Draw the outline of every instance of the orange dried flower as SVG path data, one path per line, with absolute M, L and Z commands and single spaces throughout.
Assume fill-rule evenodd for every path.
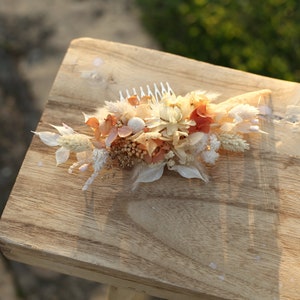
M 86 122 L 86 124 L 94 130 L 94 135 L 96 140 L 99 140 L 101 135 L 100 129 L 99 127 L 100 123 L 99 125 L 99 121 L 96 117 L 93 117 L 89 118 Z
M 198 108 L 194 109 L 190 115 L 189 119 L 195 121 L 196 125 L 192 126 L 190 126 L 189 131 L 189 133 L 200 132 L 209 133 L 210 129 L 210 125 L 213 121 L 212 117 L 208 115 L 207 116 L 206 103 L 207 105 L 206 101 L 201 101 L 197 107 Z
M 128 103 L 132 105 L 132 106 L 136 106 L 139 105 L 139 101 L 137 95 L 132 95 L 134 96 L 131 96 L 127 98 Z

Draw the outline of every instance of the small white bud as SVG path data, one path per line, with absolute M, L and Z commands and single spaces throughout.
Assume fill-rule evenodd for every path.
M 127 126 L 131 128 L 133 133 L 136 133 L 144 129 L 145 125 L 145 122 L 140 118 L 138 117 L 134 117 L 132 118 L 128 121 Z
M 255 132 L 259 131 L 259 126 L 255 125 L 251 125 L 249 128 L 250 131 L 254 131 Z
M 90 164 L 87 163 L 83 164 L 83 165 L 79 167 L 79 171 L 83 172 L 87 170 L 89 166 L 89 165 Z

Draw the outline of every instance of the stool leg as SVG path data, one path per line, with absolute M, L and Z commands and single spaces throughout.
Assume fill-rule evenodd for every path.
M 134 289 L 117 287 L 110 286 L 109 289 L 107 300 L 150 300 L 150 296 L 149 296 L 144 293 L 135 291 Z

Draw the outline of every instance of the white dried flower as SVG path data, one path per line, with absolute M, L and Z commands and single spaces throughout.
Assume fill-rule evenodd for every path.
M 172 168 L 175 164 L 175 161 L 173 159 L 169 159 L 167 162 L 167 166 L 168 168 Z
M 93 149 L 92 148 L 92 144 L 89 137 L 83 134 L 69 134 L 71 135 L 67 135 L 59 136 L 57 140 L 58 144 L 63 147 L 73 152 L 81 152 L 89 150 Z
M 169 152 L 165 154 L 165 159 L 170 159 L 174 157 L 175 155 L 173 151 L 169 151 Z
M 81 134 L 76 133 L 72 128 L 65 124 L 63 126 L 59 126 L 51 125 L 53 127 L 59 132 L 59 134 L 47 131 L 43 132 L 32 132 L 36 135 L 48 146 L 61 146 L 56 152 L 56 161 L 57 165 L 64 163 L 68 160 L 71 151 L 79 153 L 80 152 L 91 151 L 93 147 L 90 141 L 88 136 Z
M 248 143 L 243 139 L 241 135 L 237 134 L 227 133 L 222 133 L 218 136 L 221 143 L 221 148 L 225 150 L 236 152 L 244 152 L 244 151 L 249 149 L 250 148 Z
M 233 118 L 237 122 L 241 122 L 244 120 L 249 120 L 254 119 L 259 112 L 259 110 L 255 107 L 248 104 L 239 104 L 231 109 L 228 113 L 229 117 Z
M 217 152 L 219 150 L 221 143 L 215 134 L 212 134 L 208 135 L 207 143 L 206 148 L 207 146 L 207 150 L 205 150 L 201 151 L 201 156 L 204 161 L 205 162 L 209 164 L 215 164 L 216 160 L 218 159 L 219 155 Z
M 115 116 L 122 121 L 125 122 L 131 118 L 135 116 L 136 112 L 136 108 L 127 102 L 123 101 L 119 101 L 115 102 L 105 101 L 106 106 L 105 107 L 109 113 L 113 114 Z
M 220 147 L 221 142 L 220 142 L 215 134 L 210 134 L 209 136 L 209 140 L 210 148 L 216 151 L 218 151 Z
M 214 149 L 209 149 L 211 150 L 201 152 L 201 156 L 205 163 L 214 165 L 219 156 L 219 152 L 218 154 Z
M 93 173 L 85 183 L 82 189 L 84 191 L 88 189 L 88 188 L 93 182 L 98 175 L 101 170 L 105 165 L 109 156 L 109 152 L 105 149 L 94 149 L 92 154 L 92 158 L 91 159 L 94 170 L 94 172 Z

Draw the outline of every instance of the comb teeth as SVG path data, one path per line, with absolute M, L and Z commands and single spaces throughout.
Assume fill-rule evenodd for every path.
M 127 89 L 124 91 L 119 91 L 120 101 L 124 101 L 127 98 L 131 96 L 136 95 L 139 101 L 142 97 L 146 96 L 150 96 L 155 98 L 158 103 L 162 98 L 164 94 L 170 94 L 170 95 L 174 94 L 174 93 L 168 82 L 165 83 L 161 82 L 159 86 L 158 87 L 156 83 L 153 84 L 153 88 L 151 88 L 148 84 L 145 91 L 143 87 L 139 87 L 139 92 L 137 92 L 136 88 L 132 88 L 132 90 Z

